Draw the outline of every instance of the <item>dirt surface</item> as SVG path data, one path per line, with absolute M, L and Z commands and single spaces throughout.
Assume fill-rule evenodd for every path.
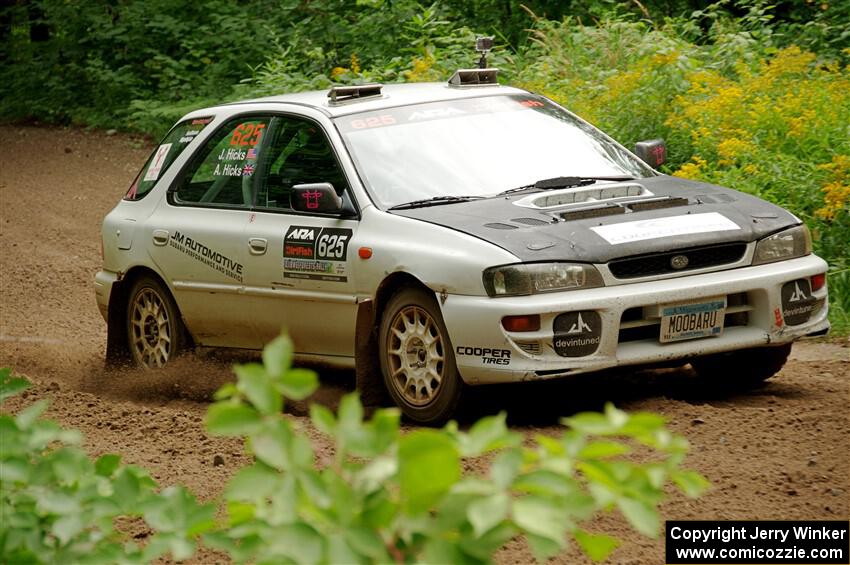
M 0 366 L 10 366 L 36 384 L 24 397 L 11 400 L 4 408 L 15 410 L 39 398 L 53 399 L 48 416 L 85 433 L 85 447 L 92 455 L 119 452 L 126 462 L 146 466 L 163 486 L 182 482 L 204 499 L 214 498 L 234 471 L 248 461 L 239 441 L 210 438 L 203 430 L 202 419 L 215 389 L 231 378 L 229 364 L 251 355 L 202 352 L 158 373 L 130 370 L 108 371 L 102 367 L 106 330 L 94 300 L 92 281 L 100 263 L 100 220 L 127 188 L 152 147 L 123 136 L 69 129 L 1 126 L 4 154 L 0 178 Z M 786 368 L 763 389 L 738 393 L 700 386 L 688 368 L 588 376 L 571 382 L 524 384 L 478 390 L 464 420 L 507 409 L 512 426 L 528 435 L 558 433 L 557 419 L 579 410 L 600 409 L 607 399 L 628 410 L 650 410 L 667 416 L 672 430 L 685 435 L 693 446 L 685 464 L 709 477 L 714 489 L 695 502 L 673 492 L 661 509 L 666 519 L 848 519 L 850 515 L 850 409 L 850 349 L 846 340 L 827 341 L 798 343 Z M 647 539 L 631 531 L 617 514 L 595 520 L 590 529 L 612 533 L 625 541 L 611 559 L 618 563 L 663 563 L 663 541 Z M 341 395 L 353 387 L 353 375 L 345 372 L 322 372 L 323 387 L 315 399 L 334 408 Z M 321 461 L 329 456 L 330 446 L 310 427 L 301 405 L 289 409 L 313 437 Z M 528 562 L 532 557 L 523 543 L 514 543 L 498 554 L 501 563 Z M 575 549 L 554 561 L 581 562 Z M 213 554 L 201 553 L 197 562 L 216 561 Z M 214 465 L 215 456 L 221 456 L 224 465 Z

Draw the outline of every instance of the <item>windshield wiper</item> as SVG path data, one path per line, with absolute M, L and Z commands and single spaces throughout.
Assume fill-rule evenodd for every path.
M 482 196 L 456 196 L 444 195 L 424 199 L 416 200 L 392 206 L 387 210 L 395 210 L 431 206 L 482 199 Z
M 579 187 L 593 184 L 600 180 L 621 181 L 634 179 L 630 176 L 623 175 L 619 176 L 605 176 L 583 177 L 557 177 L 540 180 L 532 184 L 517 187 L 498 193 L 498 196 L 534 189 L 539 190 L 550 190 Z

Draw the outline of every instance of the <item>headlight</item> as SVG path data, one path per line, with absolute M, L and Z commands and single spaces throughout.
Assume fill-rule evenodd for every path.
M 804 256 L 812 253 L 812 244 L 810 232 L 806 226 L 802 224 L 764 238 L 757 243 L 752 265 L 764 264 Z
M 509 265 L 490 268 L 484 271 L 483 278 L 485 288 L 490 296 L 515 296 L 604 286 L 602 277 L 594 266 L 585 264 L 571 263 L 531 263 Z

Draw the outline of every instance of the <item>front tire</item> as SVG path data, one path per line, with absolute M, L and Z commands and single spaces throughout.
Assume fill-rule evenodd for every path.
M 452 416 L 458 404 L 463 387 L 463 383 L 458 372 L 451 343 L 439 308 L 433 295 L 421 289 L 408 287 L 395 294 L 388 302 L 382 317 L 379 334 L 379 346 L 380 364 L 385 385 L 394 401 L 411 421 L 426 425 L 440 425 Z
M 751 388 L 759 386 L 782 369 L 787 360 L 792 348 L 792 342 L 784 345 L 753 348 L 713 355 L 692 360 L 691 364 L 701 379 L 711 382 L 720 382 L 728 386 L 734 386 L 744 388 Z
M 177 306 L 167 288 L 159 281 L 151 277 L 143 276 L 134 283 L 129 294 L 126 316 L 128 347 L 134 363 L 145 368 L 160 368 L 180 353 L 185 347 L 185 330 Z

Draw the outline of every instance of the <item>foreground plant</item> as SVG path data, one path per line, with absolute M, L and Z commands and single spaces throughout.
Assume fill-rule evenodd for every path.
M 79 447 L 83 437 L 75 430 L 64 430 L 55 422 L 39 419 L 48 406 L 47 400 L 41 400 L 23 409 L 16 415 L 0 414 L 0 562 L 20 564 L 31 563 L 147 563 L 167 553 L 178 561 L 194 554 L 197 535 L 213 527 L 214 505 L 200 505 L 184 487 L 169 487 L 157 493 L 157 483 L 140 467 L 121 465 L 119 455 L 104 455 L 93 462 Z M 127 541 L 125 535 L 115 529 L 115 521 L 119 518 L 143 520 L 156 533 L 147 539 L 144 548 Z M 0 402 L 27 389 L 30 385 L 25 379 L 12 377 L 10 369 L 0 369 Z
M 270 343 L 263 352 L 263 363 L 236 366 L 237 383 L 223 386 L 207 416 L 207 428 L 215 435 L 243 437 L 256 462 L 238 472 L 225 490 L 228 524 L 204 537 L 207 544 L 227 552 L 237 562 L 276 563 L 423 562 L 485 563 L 509 540 L 524 536 L 538 560 L 566 550 L 569 538 L 593 560 L 604 560 L 620 543 L 609 535 L 587 531 L 581 525 L 599 512 L 617 509 L 639 533 L 656 537 L 660 524 L 657 508 L 668 480 L 689 496 L 698 496 L 708 485 L 702 475 L 679 468 L 688 447 L 686 440 L 665 430 L 663 417 L 647 413 L 628 414 L 608 405 L 604 414 L 586 413 L 562 420 L 566 427 L 559 436 L 536 435 L 531 445 L 521 445 L 522 436 L 507 429 L 504 413 L 482 419 L 464 433 L 453 423 L 440 430 L 420 429 L 401 434 L 397 409 L 379 409 L 366 421 L 356 393 L 343 397 L 337 416 L 321 405 L 311 406 L 311 423 L 334 442 L 333 456 L 317 458 L 304 430 L 282 414 L 284 398 L 299 400 L 307 397 L 319 386 L 315 373 L 302 369 L 291 369 L 292 345 L 284 336 Z M 648 462 L 638 463 L 627 457 L 635 445 L 650 449 L 654 457 Z M 484 457 L 485 474 L 463 473 L 464 462 Z

